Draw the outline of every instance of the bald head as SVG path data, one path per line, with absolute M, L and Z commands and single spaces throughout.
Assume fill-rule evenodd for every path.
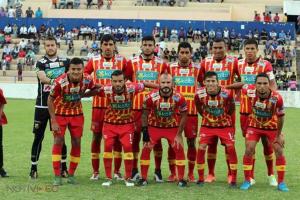
M 173 77 L 169 74 L 161 74 L 161 76 L 159 78 L 159 86 L 161 95 L 165 97 L 169 97 L 172 93 L 173 83 Z

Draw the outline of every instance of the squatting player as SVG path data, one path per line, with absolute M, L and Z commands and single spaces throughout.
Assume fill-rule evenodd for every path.
M 248 116 L 248 126 L 246 132 L 246 148 L 243 160 L 243 165 L 245 178 L 245 182 L 241 185 L 240 189 L 244 190 L 248 190 L 251 186 L 250 180 L 252 176 L 253 160 L 256 145 L 262 137 L 268 138 L 267 139 L 268 144 L 272 146 L 275 152 L 276 160 L 276 166 L 278 177 L 278 191 L 288 192 L 288 188 L 284 182 L 286 163 L 285 157 L 283 153 L 284 143 L 284 137 L 282 131 L 284 120 L 284 106 L 282 96 L 277 92 L 270 89 L 270 81 L 269 76 L 265 73 L 261 73 L 256 76 L 255 85 L 244 85 L 242 92 L 244 96 L 241 102 L 241 109 L 244 108 L 243 112 Z
M 234 145 L 235 145 L 234 138 L 234 128 L 232 125 L 232 113 L 234 113 L 235 107 L 234 99 L 231 91 L 219 86 L 218 80 L 218 76 L 216 72 L 209 71 L 204 74 L 204 83 L 205 87 L 202 87 L 197 90 L 195 97 L 195 103 L 197 110 L 202 117 L 200 132 L 199 146 L 197 154 L 197 166 L 199 178 L 197 184 L 202 186 L 204 182 L 205 154 L 207 145 L 211 144 L 215 142 L 215 138 L 220 138 L 221 142 L 226 147 L 228 155 L 230 169 L 231 179 L 229 185 L 234 187 L 236 186 L 237 164 L 237 157 Z
M 50 36 L 45 39 L 44 44 L 46 55 L 41 58 L 36 64 L 36 69 L 38 81 L 38 93 L 35 106 L 34 123 L 33 128 L 34 138 L 32 146 L 31 155 L 31 169 L 29 174 L 32 179 L 36 179 L 38 177 L 37 166 L 40 154 L 42 147 L 42 143 L 44 135 L 48 120 L 50 120 L 50 116 L 48 110 L 47 101 L 51 87 L 57 77 L 64 73 L 66 68 L 69 67 L 69 59 L 57 56 L 57 42 L 55 38 Z M 61 171 L 63 177 L 67 177 L 66 157 L 67 151 L 66 146 L 64 143 L 63 145 L 61 165 L 62 170 Z
M 163 138 L 167 139 L 169 144 L 175 152 L 177 171 L 179 180 L 178 185 L 184 188 L 187 184 L 184 179 L 185 165 L 185 158 L 182 140 L 182 133 L 186 124 L 188 107 L 184 97 L 173 89 L 174 86 L 171 74 L 162 74 L 159 79 L 159 89 L 153 90 L 145 97 L 144 101 L 142 119 L 142 127 L 144 147 L 143 147 L 140 160 L 141 170 L 141 178 L 138 183 L 140 185 L 148 185 L 147 176 L 150 163 L 150 154 L 153 146 Z M 178 111 L 180 114 L 180 122 L 178 118 Z
M 93 79 L 96 84 L 102 84 L 100 85 L 110 84 L 111 80 L 111 75 L 114 70 L 122 70 L 126 67 L 127 61 L 123 56 L 115 54 L 116 50 L 116 43 L 114 37 L 109 34 L 105 34 L 101 39 L 100 43 L 101 55 L 96 56 L 91 59 L 87 64 L 84 69 L 84 73 L 90 74 L 94 73 Z M 93 180 L 99 180 L 99 159 L 100 147 L 102 135 L 103 122 L 105 110 L 108 104 L 106 98 L 105 98 L 98 95 L 93 97 L 92 120 L 91 129 L 93 133 L 93 138 L 91 144 L 91 153 L 92 161 L 93 173 L 90 179 Z M 121 175 L 119 172 L 122 160 L 122 150 L 121 145 L 117 140 L 114 146 L 114 177 L 118 180 L 122 179 Z
M 79 58 L 74 58 L 70 61 L 70 65 L 66 73 L 57 78 L 50 92 L 48 99 L 48 107 L 51 118 L 53 135 L 54 137 L 54 143 L 52 149 L 52 163 L 55 176 L 53 185 L 62 185 L 60 164 L 62 153 L 62 147 L 65 141 L 64 136 L 67 128 L 69 129 L 71 136 L 71 141 L 70 162 L 68 174 L 68 183 L 73 184 L 75 183 L 74 174 L 80 160 L 81 144 L 81 137 L 83 132 L 84 118 L 82 109 L 81 98 L 87 89 L 91 90 L 96 89 L 91 76 L 83 76 L 83 70 L 84 66 L 83 61 Z
M 239 75 L 237 66 L 238 62 L 237 58 L 232 56 L 226 55 L 226 42 L 222 39 L 216 39 L 213 41 L 212 50 L 213 56 L 205 58 L 201 63 L 201 67 L 200 74 L 201 72 L 202 81 L 204 76 L 207 71 L 212 71 L 216 72 L 218 76 L 219 84 L 224 87 L 228 87 L 229 85 L 233 84 L 236 77 L 239 78 Z M 217 147 L 218 140 L 219 139 L 215 138 L 215 142 L 208 145 L 208 157 L 207 155 L 208 171 L 209 169 L 208 175 L 205 180 L 205 182 L 212 182 L 216 180 L 214 172 L 215 165 L 216 161 Z M 230 183 L 232 178 L 230 173 L 229 160 L 229 155 L 225 146 L 226 160 L 228 168 L 228 183 Z M 235 133 L 235 111 L 232 114 L 232 123 Z

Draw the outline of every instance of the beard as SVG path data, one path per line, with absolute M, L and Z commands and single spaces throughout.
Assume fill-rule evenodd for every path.
M 115 87 L 114 89 L 117 94 L 121 94 L 124 90 L 124 86 L 120 87 Z
M 160 93 L 165 94 L 167 94 L 171 92 L 172 90 L 172 89 L 168 87 L 164 87 L 160 89 Z

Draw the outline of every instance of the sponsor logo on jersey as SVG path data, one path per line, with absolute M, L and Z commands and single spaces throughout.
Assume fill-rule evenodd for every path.
M 115 97 L 114 95 L 114 100 L 117 101 L 124 101 L 125 100 L 125 96 L 123 95 L 116 95 Z
M 195 84 L 195 78 L 191 76 L 175 76 L 173 77 L 175 84 L 175 85 L 180 86 L 194 86 Z
M 70 88 L 70 92 L 73 93 L 78 93 L 80 91 L 80 87 L 79 86 L 77 87 Z
M 131 101 L 127 102 L 119 102 L 115 103 L 117 102 L 112 102 L 111 105 L 112 109 L 118 110 L 122 110 L 131 108 Z
M 242 82 L 244 82 L 246 84 L 255 84 L 256 75 L 252 74 L 242 74 L 241 76 Z
M 103 69 L 99 69 L 96 71 L 96 75 L 97 79 L 109 79 L 111 78 L 111 74 L 116 70 Z
M 265 109 L 266 108 L 266 104 L 258 101 L 256 101 L 255 106 L 256 108 Z
M 141 81 L 144 80 L 154 81 L 157 80 L 158 76 L 158 72 L 152 71 L 137 71 L 136 74 L 137 80 Z
M 51 79 L 54 79 L 58 77 L 64 73 L 65 73 L 65 67 L 58 67 L 60 68 L 55 68 L 45 69 L 46 76 Z
M 230 76 L 230 75 L 229 71 L 215 71 L 218 77 L 218 80 L 228 80 Z
M 171 106 L 169 102 L 161 102 L 160 104 L 160 108 L 163 109 L 169 109 Z
M 216 100 L 208 100 L 208 106 L 213 107 L 217 107 L 219 104 L 220 103 Z
M 80 94 L 64 94 L 63 99 L 64 101 L 69 102 L 75 102 L 80 101 L 81 97 Z

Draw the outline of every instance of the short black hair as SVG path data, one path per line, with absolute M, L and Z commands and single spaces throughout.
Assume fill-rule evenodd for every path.
M 179 43 L 178 48 L 178 53 L 180 50 L 180 48 L 189 48 L 189 49 L 192 54 L 192 47 L 190 43 L 188 42 L 184 42 L 186 41 Z
M 116 70 L 112 72 L 114 73 L 111 74 L 111 78 L 114 76 L 118 76 L 123 75 L 124 79 L 125 77 L 125 76 L 123 72 L 123 71 L 120 70 Z
M 110 34 L 106 34 L 102 36 L 100 43 L 102 46 L 103 42 L 109 42 L 111 39 L 115 45 L 116 42 L 114 36 Z
M 144 36 L 142 39 L 142 43 L 145 41 L 152 41 L 154 44 L 155 46 L 155 40 L 153 36 Z
M 44 41 L 48 40 L 49 41 L 55 41 L 55 44 L 57 44 L 57 41 L 55 37 L 50 35 L 51 36 L 47 36 Z
M 206 78 L 210 78 L 214 76 L 215 76 L 218 82 L 218 76 L 216 72 L 212 71 L 207 71 L 204 76 L 204 80 L 208 79 Z
M 81 63 L 82 67 L 84 67 L 84 63 L 82 59 L 77 57 L 75 57 L 71 59 L 68 66 L 67 64 L 65 67 L 65 72 L 68 72 L 69 69 L 71 64 L 76 65 L 80 65 Z
M 224 39 L 222 38 L 215 38 L 213 41 L 213 43 L 218 43 L 223 42 L 226 46 L 226 43 Z
M 270 80 L 269 76 L 265 73 L 261 73 L 257 75 L 255 79 L 255 84 L 257 82 L 258 78 L 263 77 L 263 78 L 267 78 L 269 83 L 270 81 Z
M 258 47 L 258 43 L 256 39 L 247 39 L 244 43 L 244 47 L 247 45 L 253 45 L 253 43 L 256 47 L 257 49 Z

